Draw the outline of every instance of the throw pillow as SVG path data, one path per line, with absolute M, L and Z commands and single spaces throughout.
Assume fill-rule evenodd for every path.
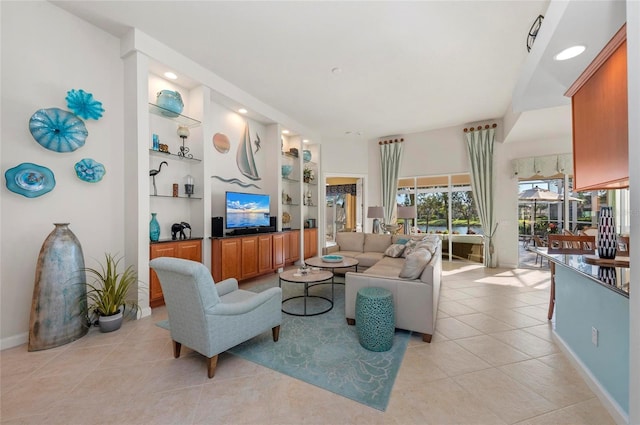
M 419 241 L 413 240 L 409 240 L 404 246 L 405 246 L 405 248 L 401 256 L 405 258 L 415 250 L 417 246 Z
M 385 254 L 385 255 L 390 257 L 397 258 L 401 256 L 405 248 L 405 246 L 401 244 L 392 244 L 386 249 Z
M 402 269 L 400 272 L 399 277 L 409 279 L 418 279 L 421 275 L 424 269 L 429 262 L 431 258 L 431 253 L 425 249 L 419 249 L 412 253 L 407 256 Z
M 402 238 L 403 239 L 398 239 L 396 242 L 396 243 L 402 245 L 404 245 L 410 240 L 406 239 Z

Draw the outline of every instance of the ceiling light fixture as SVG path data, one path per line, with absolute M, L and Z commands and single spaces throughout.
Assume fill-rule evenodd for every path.
M 570 47 L 563 50 L 554 56 L 555 61 L 561 61 L 570 59 L 575 57 L 581 54 L 586 50 L 586 46 L 582 45 L 577 45 Z
M 335 75 L 337 75 L 341 73 L 342 71 L 343 70 L 339 67 L 335 67 L 331 69 L 331 73 Z
M 288 130 L 284 129 L 286 130 L 282 130 L 282 134 L 289 134 L 289 130 Z
M 246 114 L 248 112 L 247 109 L 243 108 L 239 108 L 241 109 L 238 109 L 238 112 L 242 114 Z
M 303 143 L 308 144 L 309 142 L 309 140 L 307 139 L 303 139 Z
M 164 75 L 167 78 L 172 80 L 176 80 L 178 78 L 176 74 L 172 72 L 165 72 Z

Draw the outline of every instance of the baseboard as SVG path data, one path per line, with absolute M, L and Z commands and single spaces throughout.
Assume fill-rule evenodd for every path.
M 4 350 L 6 349 L 15 347 L 24 344 L 28 342 L 28 332 L 0 339 L 0 350 Z
M 628 415 L 608 392 L 580 359 L 576 356 L 574 352 L 554 330 L 552 334 L 554 339 L 558 344 L 563 352 L 571 362 L 574 367 L 578 371 L 589 387 L 597 396 L 617 424 L 629 424 L 629 419 Z
M 137 319 L 138 319 L 149 316 L 152 314 L 152 308 L 150 307 L 146 307 L 144 308 L 140 308 L 138 311 L 138 315 Z

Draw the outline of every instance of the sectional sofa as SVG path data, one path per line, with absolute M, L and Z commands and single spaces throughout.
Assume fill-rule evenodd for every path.
M 393 293 L 396 327 L 398 328 L 422 333 L 422 340 L 429 343 L 435 330 L 442 270 L 442 241 L 435 235 L 426 235 L 414 236 L 363 233 L 355 232 L 341 232 L 336 235 L 336 246 L 327 248 L 326 253 L 341 255 L 359 259 L 358 272 L 346 271 L 345 278 L 345 314 L 348 324 L 355 324 L 355 303 L 358 290 L 364 287 L 381 287 L 389 290 Z

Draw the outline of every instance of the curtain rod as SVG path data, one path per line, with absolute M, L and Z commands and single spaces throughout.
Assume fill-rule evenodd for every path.
M 402 138 L 398 139 L 389 140 L 379 141 L 378 143 L 379 145 L 396 143 L 400 143 L 404 142 L 404 139 Z
M 478 126 L 475 130 L 473 127 L 468 128 L 464 128 L 463 132 L 470 132 L 482 130 L 482 126 Z M 495 128 L 497 127 L 497 124 L 495 123 L 490 126 L 489 124 L 485 125 L 484 129 Z

